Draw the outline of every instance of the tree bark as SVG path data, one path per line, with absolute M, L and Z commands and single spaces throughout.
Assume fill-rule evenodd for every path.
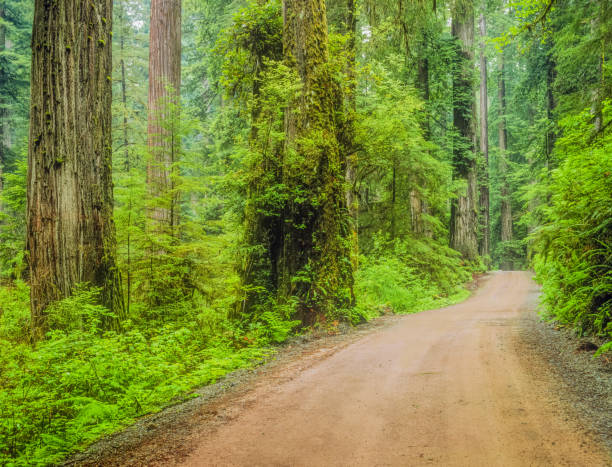
M 299 297 L 302 322 L 312 324 L 332 310 L 349 305 L 352 298 L 353 273 L 350 258 L 350 219 L 346 202 L 344 165 L 337 136 L 338 123 L 336 112 L 342 105 L 343 98 L 338 84 L 332 79 L 328 66 L 328 44 L 325 0 L 283 0 L 285 62 L 299 74 L 303 86 L 299 96 L 287 110 L 285 116 L 286 145 L 283 168 L 283 179 L 291 194 L 287 204 L 283 229 L 283 245 L 279 262 L 279 290 L 281 297 Z
M 421 91 L 421 95 L 426 105 L 422 126 L 424 137 L 429 140 L 431 138 L 430 111 L 427 105 L 430 98 L 430 66 L 429 59 L 427 55 L 427 44 L 426 37 L 424 37 L 421 52 L 422 56 L 418 58 L 417 81 L 417 88 Z M 410 202 L 411 224 L 413 233 L 431 238 L 434 234 L 427 226 L 424 220 L 424 215 L 429 213 L 429 208 L 427 202 L 423 200 L 418 189 L 415 188 L 410 191 Z M 423 182 L 415 179 L 414 182 L 417 186 L 423 186 Z
M 122 127 L 124 154 L 124 164 L 125 172 L 129 175 L 131 171 L 131 165 L 128 132 L 127 88 L 125 64 L 124 56 L 125 50 L 125 30 L 126 32 L 125 6 L 124 2 L 119 2 L 120 13 L 118 18 L 120 22 L 119 26 L 120 32 L 120 55 L 121 93 L 122 110 L 123 114 L 122 123 Z M 132 196 L 130 195 L 128 202 L 127 236 L 126 241 L 127 245 L 126 272 L 126 310 L 129 316 L 131 307 L 132 287 L 132 240 L 131 236 L 132 222 Z
M 359 225 L 359 201 L 357 189 L 357 154 L 355 150 L 355 126 L 356 104 L 356 45 L 357 21 L 356 0 L 346 0 L 345 32 L 348 36 L 347 45 L 347 55 L 346 74 L 348 82 L 346 100 L 347 104 L 345 114 L 346 119 L 342 139 L 346 160 L 346 201 L 352 223 L 351 228 L 351 258 L 354 268 L 358 267 L 359 247 L 358 235 Z
M 501 179 L 501 243 L 507 245 L 513 238 L 512 212 L 510 194 L 510 189 L 508 181 L 507 146 L 506 107 L 505 79 L 504 74 L 505 68 L 503 52 L 502 51 L 499 64 L 499 78 L 498 95 L 500 111 L 499 124 L 499 147 L 500 151 L 499 168 Z M 505 247 L 502 254 L 502 262 L 501 266 L 503 270 L 513 270 L 513 265 L 512 259 L 508 257 L 508 253 Z
M 4 166 L 6 158 L 7 140 L 7 135 L 8 129 L 6 124 L 7 114 L 6 106 L 7 104 L 4 96 L 0 96 L 0 195 L 3 191 L 4 183 L 3 184 L 4 176 Z M 6 29 L 3 22 L 5 19 L 5 0 L 0 0 L 0 53 L 4 52 L 6 47 Z M 0 79 L 4 79 L 4 70 L 0 69 Z
M 465 190 L 457 194 L 451 205 L 450 236 L 450 246 L 460 252 L 465 260 L 472 261 L 478 258 L 478 241 L 477 237 L 478 221 L 476 161 L 476 130 L 475 93 L 473 76 L 474 58 L 473 50 L 474 40 L 474 8 L 472 0 L 454 0 L 452 11 L 452 34 L 458 43 L 455 67 L 453 75 L 453 118 L 456 135 L 453 149 L 454 179 L 465 181 Z
M 257 305 L 261 305 L 278 293 L 278 264 L 282 246 L 283 217 L 276 211 L 272 213 L 265 196 L 267 190 L 282 184 L 282 144 L 270 135 L 284 131 L 284 122 L 277 118 L 269 115 L 270 108 L 262 103 L 262 76 L 267 70 L 267 63 L 276 63 L 284 59 L 282 41 L 261 42 L 256 48 L 251 46 L 260 40 L 258 26 L 241 45 L 250 52 L 253 69 L 253 82 L 251 96 L 251 129 L 249 143 L 251 153 L 261 155 L 248 166 L 249 176 L 244 212 L 245 228 L 243 244 L 247 247 L 239 271 L 244 292 L 244 298 L 237 304 L 235 317 L 241 314 L 250 315 Z M 259 6 L 264 6 L 267 0 L 258 0 Z
M 593 116 L 594 135 L 600 134 L 603 125 L 602 100 L 605 93 L 603 89 L 605 85 L 604 80 L 605 49 L 603 40 L 601 40 L 601 49 L 599 53 L 597 75 L 598 81 L 593 88 L 591 98 L 591 113 Z M 601 17 L 603 13 L 604 2 L 590 0 L 595 10 L 595 15 L 591 20 L 591 34 L 596 38 L 601 37 Z
M 32 39 L 31 106 L 27 185 L 27 247 L 31 284 L 31 309 L 33 325 L 38 328 L 44 321 L 44 311 L 51 302 L 69 296 L 77 283 L 86 282 L 102 288 L 101 303 L 121 315 L 124 308 L 119 275 L 115 260 L 116 239 L 113 218 L 111 123 L 112 64 L 111 57 L 112 0 L 64 0 L 55 2 L 36 0 Z
M 486 21 L 483 13 L 480 13 L 479 24 L 481 40 L 480 43 L 480 149 L 483 159 L 482 173 L 480 179 L 480 202 L 482 229 L 479 250 L 480 255 L 485 257 L 490 255 L 490 198 L 489 175 L 489 156 L 488 133 L 488 110 L 487 75 L 487 59 L 485 53 Z
M 181 0 L 151 0 L 150 40 L 149 48 L 148 145 L 151 154 L 147 167 L 147 184 L 152 202 L 148 214 L 153 232 L 175 236 L 179 220 L 179 196 L 175 189 L 177 172 L 176 166 L 180 144 L 178 129 L 181 77 Z
M 124 164 L 126 172 L 130 172 L 131 168 L 131 164 L 129 152 L 128 123 L 127 100 L 127 87 L 124 56 L 125 46 L 125 28 L 124 5 L 120 2 L 120 16 L 119 16 L 121 32 L 120 43 L 120 58 L 121 88 L 121 96 L 123 117 L 122 122 L 123 143 L 124 149 Z
M 554 120 L 553 115 L 556 105 L 553 89 L 556 74 L 555 63 L 552 54 L 552 50 L 549 50 L 549 55 L 546 61 L 546 99 L 547 105 L 546 109 L 547 113 L 548 127 L 546 134 L 546 148 L 545 146 L 547 160 L 546 164 L 548 169 L 551 170 L 550 164 L 550 160 L 556 140 L 556 134 L 554 130 Z M 553 45 L 548 46 L 552 49 Z

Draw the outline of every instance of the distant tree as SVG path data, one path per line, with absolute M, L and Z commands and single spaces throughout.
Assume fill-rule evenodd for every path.
M 15 148 L 16 141 L 26 134 L 27 126 L 25 121 L 28 115 L 29 81 L 28 76 L 30 56 L 31 19 L 32 7 L 29 3 L 22 0 L 0 0 L 0 193 L 2 189 L 4 172 L 14 161 L 19 148 Z
M 490 191 L 489 168 L 488 116 L 487 64 L 488 66 L 487 58 L 485 54 L 486 20 L 484 13 L 482 11 L 479 18 L 480 46 L 480 149 L 483 158 L 482 169 L 479 179 L 480 191 L 480 198 L 479 202 L 481 217 L 481 238 L 479 248 L 479 252 L 481 256 L 485 257 L 490 255 Z
M 501 181 L 501 238 L 502 246 L 513 240 L 512 210 L 510 188 L 508 180 L 508 161 L 507 140 L 506 107 L 506 91 L 504 71 L 505 65 L 503 51 L 499 61 L 498 93 L 499 107 L 499 169 Z M 510 271 L 513 267 L 513 262 L 505 254 L 502 263 L 502 269 Z
M 453 75 L 453 121 L 456 133 L 453 150 L 454 178 L 465 184 L 461 192 L 451 201 L 450 240 L 451 247 L 462 253 L 463 257 L 468 260 L 475 260 L 478 255 L 477 231 L 478 227 L 478 212 L 476 148 L 476 115 L 474 79 L 473 75 L 474 65 L 474 9 L 473 0 L 454 0 L 452 8 L 452 34 L 457 42 L 457 50 L 455 67 Z
M 151 11 L 149 53 L 149 93 L 148 104 L 149 108 L 148 145 L 151 156 L 147 169 L 147 181 L 152 202 L 148 212 L 153 232 L 174 236 L 179 222 L 179 197 L 175 188 L 176 166 L 180 144 L 177 126 L 180 101 L 181 73 L 181 0 L 151 0 Z

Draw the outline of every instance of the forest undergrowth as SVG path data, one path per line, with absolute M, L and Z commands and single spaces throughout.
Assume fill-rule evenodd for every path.
M 611 79 L 612 10 L 608 3 L 583 0 L 517 0 L 510 9 L 502 0 L 475 1 L 313 0 L 202 0 L 192 1 L 92 0 L 91 6 L 113 7 L 112 22 L 102 18 L 96 49 L 77 43 L 63 47 L 31 46 L 58 13 L 57 1 L 2 0 L 0 8 L 0 465 L 49 465 L 148 414 L 193 396 L 192 389 L 215 382 L 233 370 L 259 365 L 292 335 L 338 333 L 344 323 L 355 325 L 387 313 L 412 313 L 456 303 L 470 294 L 463 285 L 484 269 L 533 269 L 543 288 L 543 315 L 562 326 L 609 341 L 612 336 L 612 192 Z M 104 131 L 88 132 L 62 124 L 64 107 L 44 90 L 83 86 L 82 115 L 104 123 Z M 104 56 L 105 71 L 94 76 L 46 71 L 30 64 L 64 63 L 66 71 L 77 67 L 69 60 L 95 52 Z M 162 47 L 173 77 L 163 76 L 148 52 Z M 161 38 L 168 28 L 151 18 L 172 18 L 173 36 Z M 62 17 L 59 38 L 85 23 L 68 24 Z M 61 144 L 74 140 L 86 145 L 78 151 Z M 610 341 L 597 354 L 612 351 Z M 95 158 L 88 147 L 101 149 Z M 38 105 L 30 96 L 48 101 Z
M 121 429 L 143 415 L 156 412 L 169 405 L 193 397 L 192 389 L 215 382 L 233 370 L 257 365 L 275 353 L 275 347 L 297 333 L 338 333 L 338 322 L 321 322 L 316 328 L 302 329 L 281 307 L 261 313 L 257 320 L 242 321 L 228 319 L 227 297 L 220 296 L 209 305 L 198 295 L 151 311 L 142 307 L 127 320 L 118 331 L 108 331 L 102 325 L 102 319 L 109 314 L 96 301 L 97 290 L 83 287 L 71 297 L 55 304 L 47 314 L 53 328 L 44 339 L 32 345 L 29 336 L 29 288 L 23 281 L 17 281 L 11 286 L 0 288 L 0 300 L 3 304 L 0 314 L 0 398 L 0 465 L 47 465 L 60 462 L 70 453 L 80 449 L 103 436 Z M 364 322 L 386 313 L 412 313 L 457 302 L 470 295 L 462 285 L 472 277 L 456 256 L 443 257 L 434 250 L 427 251 L 427 245 L 415 241 L 416 249 L 410 249 L 407 243 L 396 243 L 394 253 L 375 258 L 362 256 L 355 289 L 359 306 L 349 312 L 352 323 Z M 406 258 L 417 256 L 426 263 L 425 253 L 430 255 L 430 260 L 443 259 L 447 267 L 424 272 L 405 265 Z

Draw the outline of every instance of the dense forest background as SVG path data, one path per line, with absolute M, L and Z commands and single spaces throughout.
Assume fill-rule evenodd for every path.
M 184 396 L 191 388 L 212 382 L 234 369 L 255 364 L 295 332 L 332 333 L 384 313 L 409 313 L 454 303 L 469 294 L 463 286 L 477 273 L 492 269 L 534 269 L 543 287 L 543 314 L 583 333 L 612 336 L 612 167 L 610 42 L 612 11 L 608 0 L 446 0 L 299 0 L 184 0 L 121 0 L 92 2 L 106 12 L 86 47 L 67 43 L 54 46 L 53 34 L 67 25 L 52 22 L 54 7 L 38 0 L 0 0 L 0 349 L 0 464 L 56 463 L 72 451 Z M 97 86 L 80 95 L 93 96 L 74 105 L 74 125 L 63 126 L 57 110 L 73 76 L 60 63 L 80 53 L 82 64 L 97 55 Z M 79 205 L 81 232 L 94 232 L 102 254 L 70 267 L 71 255 L 85 244 L 65 234 Z M 55 212 L 44 203 L 73 184 L 75 195 Z M 71 152 L 68 138 L 91 142 L 91 153 Z M 60 222 L 52 234 L 40 227 L 51 218 Z M 89 115 L 100 116 L 90 132 Z M 93 202 L 92 215 L 83 199 Z

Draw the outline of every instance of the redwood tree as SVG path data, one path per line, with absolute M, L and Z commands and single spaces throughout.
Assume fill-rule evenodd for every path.
M 507 147 L 506 104 L 505 79 L 504 74 L 505 67 L 503 51 L 499 63 L 499 73 L 498 94 L 500 114 L 499 117 L 499 148 L 500 152 L 499 161 L 499 169 L 501 180 L 501 238 L 502 244 L 513 240 L 512 212 L 510 196 L 510 189 L 508 181 Z M 514 267 L 512 261 L 508 256 L 507 251 L 504 251 L 501 268 L 505 270 L 510 270 Z
M 296 71 L 302 83 L 302 88 L 297 98 L 287 110 L 285 117 L 285 131 L 286 137 L 283 182 L 291 190 L 284 216 L 281 253 L 278 262 L 279 292 L 282 297 L 296 296 L 300 299 L 303 322 L 310 323 L 316 321 L 321 315 L 351 302 L 353 278 L 350 258 L 350 221 L 345 192 L 345 167 L 337 137 L 338 118 L 337 112 L 342 106 L 340 87 L 331 76 L 328 64 L 328 39 L 325 0 L 283 0 L 284 30 L 283 34 L 285 62 Z
M 27 186 L 27 246 L 31 285 L 31 312 L 34 325 L 41 325 L 46 307 L 53 301 L 69 296 L 77 283 L 87 282 L 102 289 L 101 300 L 108 308 L 119 313 L 123 312 L 123 300 L 115 258 L 115 228 L 113 220 L 111 125 L 111 34 L 112 0 L 64 0 L 55 2 L 36 0 L 33 27 L 31 81 L 31 106 Z
M 175 167 L 178 160 L 179 138 L 176 126 L 178 122 L 178 107 L 180 103 L 181 68 L 181 0 L 151 0 L 149 59 L 149 89 L 148 144 L 151 155 L 147 168 L 147 181 L 152 202 L 149 213 L 153 231 L 173 235 L 178 224 L 179 214 L 179 201 L 175 185 Z
M 479 250 L 480 256 L 486 256 L 490 255 L 490 196 L 489 173 L 489 156 L 488 133 L 488 101 L 487 78 L 487 59 L 485 53 L 486 21 L 484 13 L 481 13 L 479 19 L 479 25 L 481 41 L 480 44 L 480 149 L 483 159 L 482 173 L 480 179 L 480 199 L 481 225 L 482 229 Z
M 454 0 L 452 10 L 452 34 L 457 42 L 457 50 L 453 76 L 453 119 L 456 135 L 454 139 L 453 155 L 454 179 L 464 182 L 464 186 L 451 203 L 450 237 L 451 247 L 461 252 L 466 260 L 475 260 L 478 255 L 477 225 L 478 221 L 476 155 L 476 124 L 474 74 L 474 9 L 473 0 Z

